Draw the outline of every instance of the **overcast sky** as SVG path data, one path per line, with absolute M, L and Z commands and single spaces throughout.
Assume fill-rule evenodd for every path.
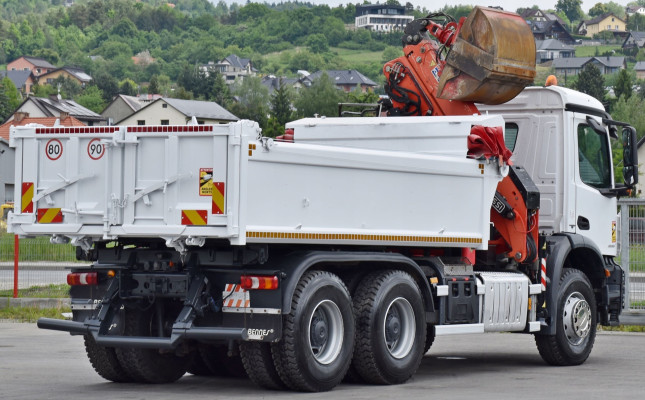
M 473 0 L 409 0 L 415 6 L 425 7 L 430 11 L 435 11 L 447 4 L 451 6 L 463 4 L 467 5 L 500 6 L 508 11 L 514 11 L 520 7 L 524 8 L 536 5 L 543 9 L 555 9 L 557 0 L 481 0 Z M 344 5 L 349 3 L 353 4 L 362 3 L 362 1 L 324 0 L 308 0 L 312 3 L 317 4 L 327 4 L 333 7 L 342 4 Z M 582 8 L 586 14 L 592 6 L 599 2 L 605 3 L 609 1 L 589 0 L 583 0 Z M 235 2 L 241 5 L 246 4 L 246 0 L 224 0 L 229 4 Z M 633 0 L 612 0 L 618 4 L 625 5 Z M 280 2 L 280 0 L 267 0 L 266 3 Z M 400 4 L 405 4 L 408 0 L 399 0 Z M 209 0 L 215 4 L 220 0 Z M 257 2 L 265 2 L 261 0 L 251 0 Z M 382 4 L 387 0 L 381 0 Z M 375 4 L 376 0 L 371 3 Z

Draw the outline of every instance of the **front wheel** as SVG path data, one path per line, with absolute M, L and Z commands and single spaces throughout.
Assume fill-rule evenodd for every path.
M 592 287 L 587 277 L 581 271 L 574 269 L 565 269 L 561 277 L 558 298 L 556 325 L 556 334 L 552 336 L 535 334 L 535 339 L 540 355 L 548 364 L 561 366 L 578 365 L 586 361 L 594 345 L 597 321 L 596 302 Z

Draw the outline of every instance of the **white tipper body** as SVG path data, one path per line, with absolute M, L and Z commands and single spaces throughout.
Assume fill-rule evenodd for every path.
M 303 119 L 287 125 L 295 129 L 296 143 L 281 142 L 261 137 L 257 123 L 248 121 L 217 125 L 98 127 L 74 128 L 12 127 L 10 144 L 16 149 L 16 206 L 9 223 L 11 231 L 21 236 L 52 235 L 54 241 L 72 241 L 75 245 L 89 246 L 92 241 L 116 239 L 120 237 L 163 238 L 169 246 L 201 245 L 208 238 L 227 239 L 233 246 L 249 243 L 298 243 L 467 247 L 486 250 L 490 228 L 490 208 L 497 184 L 503 178 L 498 163 L 466 158 L 467 138 L 473 125 L 505 126 L 502 116 L 453 116 L 447 117 L 339 118 Z

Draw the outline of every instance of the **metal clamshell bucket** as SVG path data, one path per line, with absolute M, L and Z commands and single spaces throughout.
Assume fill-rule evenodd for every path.
M 446 64 L 438 86 L 438 96 L 443 99 L 469 101 L 487 104 L 499 104 L 510 100 L 532 83 L 535 76 L 535 41 L 529 25 L 517 14 L 489 8 L 475 7 L 467 18 L 446 59 Z

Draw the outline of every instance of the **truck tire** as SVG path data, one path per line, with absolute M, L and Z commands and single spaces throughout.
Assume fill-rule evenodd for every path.
M 585 274 L 576 269 L 564 269 L 560 282 L 556 321 L 556 332 L 555 336 L 535 334 L 535 339 L 539 353 L 545 362 L 551 365 L 566 366 L 582 364 L 588 357 L 594 344 L 596 332 L 597 317 L 595 296 L 591 285 Z
M 119 362 L 114 348 L 98 345 L 92 336 L 87 333 L 84 337 L 84 342 L 87 355 L 90 362 L 95 371 L 103 378 L 110 381 L 120 383 L 127 383 L 133 381 L 132 377 L 126 373 L 126 372 Z
M 422 359 L 426 342 L 426 325 L 424 308 L 421 295 L 416 283 L 408 273 L 396 270 L 390 270 L 373 273 L 365 277 L 357 289 L 354 298 L 354 309 L 356 320 L 356 342 L 354 352 L 353 365 L 362 378 L 368 383 L 383 384 L 398 384 L 407 381 L 416 371 Z
M 302 276 L 293 294 L 290 313 L 283 318 L 283 339 L 271 347 L 278 374 L 283 382 L 293 390 L 316 392 L 330 390 L 340 383 L 350 365 L 354 344 L 354 319 L 351 300 L 348 290 L 338 276 L 325 271 L 309 271 Z
M 245 370 L 250 379 L 257 385 L 263 388 L 275 390 L 285 389 L 286 385 L 282 381 L 279 376 L 274 363 L 271 348 L 271 344 L 262 342 L 250 342 L 246 341 L 240 343 L 240 353 L 242 362 Z
M 166 351 L 154 349 L 136 348 L 116 348 L 117 357 L 127 374 L 131 376 L 135 382 L 150 383 L 170 383 L 176 381 L 184 375 L 191 360 L 190 355 L 178 356 L 172 351 Z M 125 336 L 154 337 L 157 331 L 154 307 L 144 311 L 130 308 L 125 310 L 125 319 L 124 332 Z
M 222 344 L 200 344 L 198 348 L 199 355 L 205 364 L 211 372 L 211 375 L 226 377 L 243 378 L 247 377 L 240 355 L 241 354 L 236 354 L 228 355 L 228 345 Z

